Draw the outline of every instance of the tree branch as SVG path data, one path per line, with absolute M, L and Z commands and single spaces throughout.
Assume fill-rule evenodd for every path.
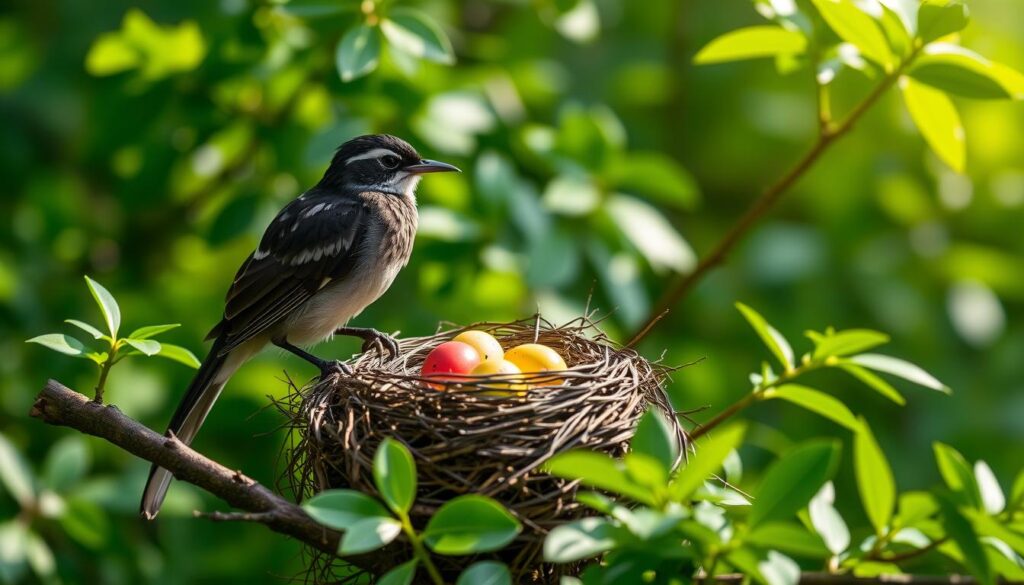
M 340 534 L 317 523 L 300 508 L 254 480 L 205 457 L 172 436 L 163 436 L 121 413 L 115 406 L 99 404 L 53 380 L 49 380 L 37 397 L 29 415 L 48 424 L 68 427 L 105 440 L 143 459 L 157 464 L 171 471 L 177 479 L 193 484 L 217 496 L 245 513 L 213 513 L 208 515 L 211 520 L 244 520 L 262 524 L 274 531 L 294 538 L 327 553 L 336 554 Z

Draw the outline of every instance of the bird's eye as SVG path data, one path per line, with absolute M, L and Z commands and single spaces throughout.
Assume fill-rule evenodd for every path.
M 379 159 L 381 164 L 384 168 L 389 169 L 394 169 L 399 165 L 400 161 L 399 157 L 392 155 L 387 155 Z

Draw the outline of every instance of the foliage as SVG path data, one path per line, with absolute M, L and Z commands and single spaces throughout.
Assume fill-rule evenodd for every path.
M 156 341 L 153 337 L 180 326 L 180 324 L 151 325 L 138 328 L 122 339 L 118 337 L 121 321 L 121 312 L 117 301 L 109 291 L 97 282 L 86 276 L 85 280 L 102 315 L 107 328 L 107 333 L 83 321 L 72 319 L 64 320 L 92 336 L 94 340 L 106 342 L 105 351 L 90 350 L 84 343 L 69 335 L 56 333 L 46 334 L 31 338 L 26 342 L 39 344 L 59 353 L 93 361 L 101 368 L 95 391 L 95 401 L 101 402 L 107 377 L 113 366 L 125 358 L 135 355 L 152 356 L 156 355 L 182 363 L 193 368 L 198 368 L 200 363 L 192 352 L 180 346 Z
M 396 439 L 384 439 L 374 456 L 374 480 L 384 505 L 371 496 L 355 490 L 335 489 L 321 492 L 303 504 L 303 508 L 315 519 L 326 526 L 343 532 L 337 553 L 342 556 L 366 553 L 387 545 L 404 533 L 414 552 L 414 558 L 397 566 L 381 577 L 381 582 L 412 584 L 418 566 L 422 565 L 432 581 L 438 584 L 444 583 L 426 548 L 438 554 L 457 556 L 498 550 L 511 542 L 521 530 L 521 525 L 501 504 L 487 497 L 476 495 L 460 496 L 442 505 L 420 532 L 412 525 L 408 514 L 414 502 L 416 491 L 416 472 L 415 463 L 409 450 Z M 458 581 L 471 583 L 509 582 L 508 570 L 502 563 L 481 562 L 468 567 Z

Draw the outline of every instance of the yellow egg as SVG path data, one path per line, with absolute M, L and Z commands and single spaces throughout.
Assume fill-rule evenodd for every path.
M 452 340 L 468 344 L 477 351 L 480 356 L 481 362 L 485 362 L 493 360 L 502 360 L 504 353 L 503 348 L 497 340 L 491 335 L 485 332 L 476 330 L 462 332 Z
M 484 376 L 498 376 L 500 381 L 487 382 L 486 384 L 480 384 L 480 387 L 495 390 L 495 392 L 485 392 L 486 395 L 499 395 L 520 394 L 529 389 L 529 385 L 518 381 L 514 375 L 522 373 L 515 364 L 503 359 L 484 361 L 472 370 L 471 375 Z
M 564 360 L 556 351 L 549 347 L 541 344 L 530 343 L 518 346 L 505 353 L 505 359 L 513 363 L 525 374 L 550 371 L 562 371 L 568 369 Z M 562 384 L 562 379 L 542 380 L 538 385 L 545 386 L 552 386 Z

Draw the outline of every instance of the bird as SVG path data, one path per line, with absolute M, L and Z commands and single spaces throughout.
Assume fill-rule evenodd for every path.
M 339 334 L 363 338 L 363 352 L 375 347 L 397 356 L 397 341 L 375 329 L 350 327 L 347 323 L 383 294 L 409 260 L 417 227 L 416 187 L 425 173 L 460 172 L 456 166 L 422 158 L 410 144 L 394 135 L 378 134 L 358 136 L 339 146 L 319 183 L 282 208 L 266 229 L 257 248 L 244 260 L 227 292 L 223 317 L 205 338 L 214 342 L 172 417 L 166 434 L 190 445 L 230 377 L 246 361 L 270 343 L 320 368 L 320 377 L 349 374 L 351 370 L 339 361 L 322 359 L 303 349 Z M 172 472 L 153 464 L 142 496 L 139 513 L 146 519 L 156 518 L 172 479 Z

